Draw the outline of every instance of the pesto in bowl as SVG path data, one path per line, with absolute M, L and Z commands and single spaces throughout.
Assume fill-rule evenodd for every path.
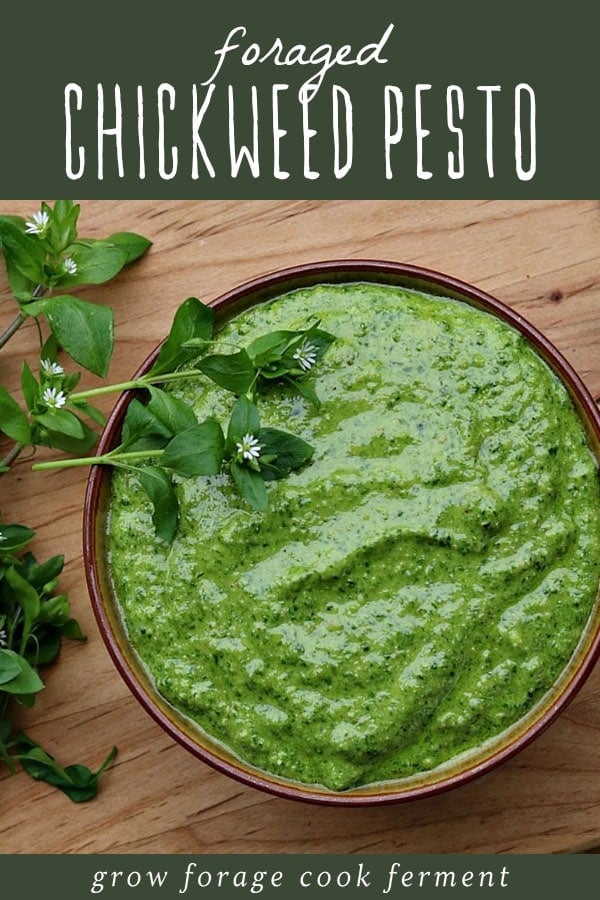
M 391 285 L 358 282 L 310 285 L 256 305 L 226 320 L 217 337 L 225 353 L 269 330 L 302 328 L 314 316 L 336 339 L 318 366 L 319 408 L 278 383 L 259 401 L 263 425 L 292 430 L 315 447 L 313 462 L 284 480 L 268 483 L 268 512 L 252 512 L 233 491 L 226 476 L 179 480 L 180 529 L 170 548 L 154 535 L 150 505 L 132 473 L 112 473 L 107 548 L 109 569 L 127 637 L 160 695 L 244 764 L 286 780 L 340 792 L 429 772 L 481 749 L 528 714 L 548 693 L 572 658 L 597 597 L 600 578 L 600 492 L 597 467 L 580 417 L 565 386 L 520 332 L 489 313 L 457 300 Z M 179 384 L 171 390 L 192 405 L 199 421 L 211 415 L 227 420 L 233 396 L 207 380 Z

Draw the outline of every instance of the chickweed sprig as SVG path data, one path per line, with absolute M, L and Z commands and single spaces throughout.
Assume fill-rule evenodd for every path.
M 21 375 L 21 389 L 27 408 L 23 410 L 16 399 L 0 384 L 0 430 L 18 443 L 8 458 L 9 465 L 25 447 L 43 445 L 77 454 L 87 453 L 97 440 L 97 434 L 85 423 L 86 418 L 100 425 L 103 421 L 102 413 L 83 402 L 74 405 L 68 398 L 80 378 L 79 374 L 66 375 L 56 355 L 61 348 L 76 362 L 96 375 L 106 376 L 114 347 L 114 317 L 112 308 L 74 296 L 70 290 L 84 284 L 100 284 L 113 278 L 127 265 L 142 256 L 150 246 L 150 241 L 134 233 L 118 232 L 105 239 L 81 238 L 78 233 L 79 206 L 68 200 L 57 200 L 53 207 L 45 203 L 26 220 L 18 216 L 0 216 L 0 250 L 4 256 L 9 284 L 18 308 L 17 316 L 0 336 L 0 350 L 28 319 L 45 320 L 50 330 L 50 337 L 41 348 L 37 379 L 28 363 L 24 360 Z M 0 466 L 0 472 L 7 468 L 6 459 Z
M 45 317 L 58 343 L 76 362 L 97 375 L 106 376 L 114 345 L 112 309 L 81 299 L 71 293 L 72 289 L 85 284 L 101 284 L 113 278 L 128 264 L 142 256 L 150 246 L 150 241 L 134 233 L 118 232 L 103 240 L 80 237 L 77 229 L 80 207 L 69 200 L 57 200 L 52 208 L 46 203 L 26 221 L 20 216 L 0 216 L 0 248 L 4 256 L 10 288 L 20 308 L 17 317 L 0 337 L 0 348 L 29 317 Z
M 319 329 L 317 322 L 297 331 L 271 331 L 230 354 L 209 354 L 198 359 L 199 352 L 214 345 L 215 312 L 195 298 L 188 298 L 176 312 L 170 332 L 149 372 L 135 380 L 69 395 L 74 405 L 111 390 L 146 389 L 149 395 L 146 404 L 136 397 L 129 404 L 122 426 L 121 443 L 110 452 L 97 456 L 46 462 L 34 465 L 34 469 L 51 469 L 98 464 L 134 470 L 153 507 L 153 520 L 158 537 L 170 544 L 174 539 L 178 528 L 179 508 L 173 476 L 191 477 L 212 476 L 226 471 L 230 474 L 233 487 L 251 508 L 263 513 L 269 505 L 265 482 L 285 477 L 309 462 L 314 449 L 302 439 L 286 431 L 262 426 L 256 399 L 276 380 L 283 381 L 312 402 L 319 403 L 316 393 L 303 380 L 334 340 L 333 336 Z M 213 417 L 199 423 L 189 405 L 156 385 L 206 376 L 223 388 L 238 396 L 225 429 Z
M 138 235 L 121 231 L 104 240 L 80 238 L 77 229 L 80 207 L 69 200 L 57 200 L 53 207 L 45 203 L 26 220 L 19 216 L 0 216 L 0 250 L 5 260 L 9 286 L 17 305 L 17 314 L 0 335 L 0 351 L 28 320 L 35 320 L 40 338 L 41 351 L 36 362 L 22 361 L 21 388 L 25 407 L 4 387 L 0 385 L 0 431 L 15 442 L 0 464 L 0 474 L 6 472 L 25 448 L 43 445 L 78 454 L 88 452 L 97 440 L 97 433 L 84 420 L 103 425 L 103 414 L 84 400 L 74 401 L 72 394 L 79 380 L 79 373 L 68 374 L 57 356 L 61 348 L 80 365 L 98 375 L 106 375 L 114 345 L 112 309 L 74 296 L 71 289 L 83 284 L 99 284 L 112 278 L 125 266 L 145 253 L 151 242 Z M 114 747 L 96 772 L 80 764 L 63 767 L 35 741 L 15 728 L 10 715 L 14 703 L 30 708 L 44 685 L 38 669 L 57 658 L 64 637 L 83 641 L 84 635 L 70 612 L 67 596 L 57 591 L 64 560 L 58 555 L 40 564 L 26 548 L 35 533 L 23 525 L 2 523 L 0 518 L 0 759 L 14 773 L 17 761 L 30 776 L 56 786 L 77 803 L 94 797 L 100 776 L 117 754 Z M 45 342 L 41 332 L 44 326 L 51 332 Z
M 71 615 L 67 595 L 57 592 L 58 581 L 64 562 L 63 556 L 55 556 L 40 564 L 30 552 L 19 553 L 33 538 L 34 532 L 24 526 L 13 524 L 0 524 L 0 758 L 13 773 L 17 760 L 33 778 L 46 781 L 61 789 L 75 802 L 91 799 L 97 792 L 99 776 L 116 756 L 116 748 L 112 749 L 98 770 L 94 772 L 81 765 L 61 766 L 31 738 L 15 729 L 8 715 L 10 700 L 26 707 L 33 706 L 37 695 L 44 687 L 38 668 L 55 660 L 59 655 L 62 639 L 86 640 L 79 625 Z

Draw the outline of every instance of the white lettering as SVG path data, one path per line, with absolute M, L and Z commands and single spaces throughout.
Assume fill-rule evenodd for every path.
M 210 85 L 200 109 L 198 109 L 198 103 L 197 88 L 194 83 L 192 92 L 193 106 L 192 131 L 192 167 L 191 176 L 193 180 L 199 179 L 198 158 L 198 151 L 200 151 L 204 165 L 207 170 L 210 177 L 214 178 L 216 173 L 206 151 L 204 144 L 199 135 L 199 131 L 213 94 L 215 87 L 214 83 Z
M 447 123 L 449 131 L 457 135 L 457 149 L 456 154 L 452 151 L 448 151 L 448 176 L 452 179 L 461 179 L 464 175 L 464 146 L 463 129 L 454 124 L 453 101 L 453 96 L 456 96 L 456 104 L 457 108 L 456 113 L 459 120 L 462 121 L 464 117 L 464 97 L 462 89 L 454 84 L 447 87 L 446 97 L 447 117 Z
M 353 159 L 353 112 L 351 99 L 348 91 L 338 85 L 334 85 L 332 90 L 333 114 L 334 158 L 334 174 L 337 179 L 343 178 L 351 168 Z M 339 97 L 343 99 L 345 114 L 345 138 L 346 158 L 344 164 L 340 165 L 340 124 Z
M 316 129 L 309 128 L 308 109 L 310 101 L 309 93 L 305 88 L 301 88 L 299 97 L 302 108 L 303 154 L 304 152 L 304 165 L 303 172 L 305 179 L 314 180 L 320 178 L 320 173 L 310 169 L 310 141 L 317 133 Z
M 433 173 L 423 168 L 423 144 L 424 140 L 430 133 L 430 131 L 422 127 L 421 94 L 425 91 L 431 90 L 431 84 L 417 84 L 415 87 L 415 114 L 417 150 L 417 177 L 423 180 L 427 180 L 431 178 Z
M 486 160 L 488 175 L 489 178 L 494 178 L 494 172 L 493 135 L 493 93 L 502 91 L 500 85 L 492 86 L 477 86 L 477 90 L 485 93 L 486 97 Z
M 138 84 L 137 91 L 137 123 L 138 145 L 138 157 L 139 161 L 138 176 L 141 180 L 145 179 L 145 154 L 144 131 L 144 106 L 143 87 Z
M 289 89 L 289 85 L 285 84 L 274 84 L 272 90 L 272 112 L 273 134 L 273 172 L 275 179 L 284 180 L 290 177 L 290 172 L 281 169 L 280 164 L 280 143 L 282 138 L 287 134 L 287 130 L 280 128 L 279 119 L 279 102 L 278 97 L 279 93 Z
M 170 180 L 176 176 L 178 164 L 178 151 L 177 147 L 171 146 L 171 170 L 167 171 L 165 167 L 165 127 L 164 104 L 164 95 L 166 94 L 169 99 L 169 110 L 173 111 L 175 107 L 176 96 L 174 87 L 167 83 L 163 83 L 159 85 L 157 92 L 159 133 L 158 138 L 158 168 L 160 177 L 165 180 Z
M 76 110 L 81 111 L 83 103 L 83 93 L 81 85 L 71 82 L 65 86 L 64 95 L 65 119 L 65 169 L 67 177 L 72 180 L 76 180 L 82 177 L 85 167 L 85 151 L 81 144 L 78 148 L 78 155 L 79 167 L 76 173 L 73 169 L 72 144 L 71 95 L 75 94 L 76 102 Z
M 208 86 L 215 80 L 221 69 L 225 59 L 226 54 L 232 50 L 239 49 L 239 44 L 230 43 L 230 41 L 236 33 L 240 33 L 243 38 L 246 34 L 246 28 L 242 26 L 237 27 L 232 29 L 227 36 L 225 43 L 221 48 L 215 51 L 215 55 L 219 57 L 218 63 L 211 76 L 206 81 L 202 82 L 202 86 Z
M 231 174 L 234 179 L 238 175 L 243 159 L 247 159 L 252 176 L 257 179 L 260 175 L 258 133 L 258 108 L 257 89 L 255 85 L 251 85 L 251 99 L 253 124 L 252 137 L 252 152 L 246 144 L 241 145 L 239 152 L 236 157 L 235 134 L 235 116 L 233 87 L 229 84 L 228 89 L 229 121 L 229 146 L 231 169 Z
M 352 52 L 351 45 L 343 45 L 336 51 L 332 44 L 321 44 L 310 53 L 304 44 L 293 45 L 285 53 L 281 38 L 277 37 L 265 53 L 257 42 L 252 42 L 241 51 L 240 62 L 245 66 L 264 63 L 270 60 L 275 66 L 308 66 L 317 67 L 317 71 L 308 78 L 301 87 L 301 91 L 306 91 L 309 100 L 317 93 L 327 73 L 336 65 L 352 65 L 365 66 L 371 63 L 384 64 L 388 61 L 382 54 L 394 28 L 394 24 L 390 23 L 378 41 L 367 44 L 358 50 L 354 58 L 349 58 Z M 222 46 L 215 51 L 218 61 L 209 78 L 202 82 L 202 86 L 213 84 L 221 71 L 227 56 L 234 51 L 241 50 L 241 44 L 233 41 L 246 37 L 247 29 L 243 26 L 238 26 L 230 30 Z
M 384 107 L 385 115 L 384 138 L 386 177 L 388 180 L 393 178 L 393 173 L 391 163 L 390 152 L 392 145 L 398 144 L 402 138 L 403 132 L 403 94 L 400 88 L 394 85 L 386 85 L 384 91 Z M 395 130 L 392 132 L 392 117 L 391 100 L 392 96 L 395 100 Z
M 536 170 L 536 106 L 535 93 L 529 84 L 521 83 L 515 87 L 515 106 L 514 129 L 515 151 L 515 161 L 517 177 L 522 181 L 528 181 L 534 177 Z M 529 167 L 524 170 L 522 159 L 523 155 L 521 117 L 521 96 L 523 92 L 527 94 L 529 99 Z
M 124 175 L 122 140 L 122 116 L 121 93 L 119 84 L 114 85 L 115 124 L 114 128 L 104 128 L 104 91 L 102 83 L 98 83 L 97 88 L 97 140 L 98 162 L 98 180 L 104 180 L 104 162 L 103 158 L 104 142 L 104 137 L 114 135 L 115 139 L 117 159 L 117 168 L 119 177 L 123 179 Z
M 260 58 L 260 54 L 261 50 L 259 45 L 253 42 L 246 50 L 243 54 L 241 60 L 243 65 L 248 66 L 252 65 Z

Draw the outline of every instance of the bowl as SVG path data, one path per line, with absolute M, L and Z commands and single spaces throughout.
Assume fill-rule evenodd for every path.
M 111 474 L 108 467 L 94 466 L 90 472 L 85 501 L 83 534 L 85 568 L 92 605 L 103 640 L 118 671 L 135 697 L 160 726 L 194 756 L 230 777 L 258 789 L 290 799 L 337 806 L 373 806 L 423 798 L 462 785 L 500 765 L 528 745 L 553 722 L 583 685 L 600 653 L 600 598 L 596 598 L 594 607 L 574 653 L 554 685 L 526 715 L 495 738 L 436 769 L 413 776 L 341 792 L 291 781 L 265 772 L 243 762 L 221 744 L 204 733 L 166 701 L 155 688 L 149 674 L 131 646 L 117 606 L 109 569 L 106 532 Z M 589 392 L 568 362 L 542 334 L 518 314 L 488 294 L 453 277 L 419 267 L 388 261 L 360 260 L 338 260 L 301 265 L 258 277 L 220 296 L 212 304 L 219 320 L 294 289 L 322 283 L 370 282 L 393 285 L 460 300 L 497 317 L 521 333 L 557 375 L 569 393 L 583 423 L 595 461 L 600 460 L 600 413 Z M 129 391 L 120 396 L 102 434 L 96 453 L 103 454 L 117 445 L 126 408 L 136 392 Z M 155 349 L 136 373 L 137 378 L 150 368 L 160 348 Z

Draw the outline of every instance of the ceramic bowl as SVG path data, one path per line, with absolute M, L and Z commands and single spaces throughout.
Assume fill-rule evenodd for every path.
M 109 467 L 96 466 L 91 469 L 85 502 L 84 519 L 84 560 L 91 600 L 102 637 L 117 668 L 137 700 L 170 736 L 201 760 L 229 776 L 251 786 L 290 799 L 340 806 L 380 805 L 425 797 L 463 784 L 503 763 L 540 735 L 561 712 L 584 683 L 600 652 L 600 598 L 596 603 L 574 655 L 550 691 L 517 723 L 475 751 L 471 751 L 432 771 L 412 777 L 339 793 L 278 778 L 244 763 L 179 713 L 157 691 L 145 668 L 130 645 L 113 592 L 108 564 L 106 531 L 111 475 Z M 294 289 L 322 283 L 374 282 L 394 285 L 458 299 L 494 315 L 522 333 L 563 382 L 571 396 L 587 432 L 592 451 L 600 461 L 600 416 L 598 408 L 577 374 L 556 348 L 536 329 L 515 312 L 481 290 L 446 275 L 409 265 L 371 260 L 341 260 L 302 265 L 261 276 L 221 296 L 212 303 L 220 319 Z M 102 434 L 97 452 L 103 454 L 118 444 L 123 418 L 134 391 L 121 395 Z M 159 348 L 140 367 L 137 376 L 147 372 L 155 358 Z

